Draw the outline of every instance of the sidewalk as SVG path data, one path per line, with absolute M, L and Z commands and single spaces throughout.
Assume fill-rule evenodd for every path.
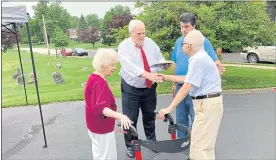
M 239 64 L 224 64 L 224 66 L 228 66 L 239 67 L 252 68 L 267 69 L 272 70 L 276 70 L 276 65 L 274 66 L 267 66 L 253 65 Z

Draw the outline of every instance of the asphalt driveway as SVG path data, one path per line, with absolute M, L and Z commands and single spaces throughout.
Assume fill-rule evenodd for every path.
M 84 116 L 84 102 L 69 102 L 67 103 L 59 103 L 43 105 L 43 111 L 48 148 L 42 148 L 44 143 L 38 107 L 23 107 L 2 109 L 2 159 L 7 160 L 25 159 L 32 160 L 38 160 L 43 159 L 52 160 L 56 159 L 77 160 L 92 159 L 91 143 L 87 133 Z M 217 142 L 216 152 L 218 160 L 245 160 L 252 159 L 259 160 L 276 159 L 275 154 L 275 101 L 276 93 L 269 90 L 270 91 L 259 91 L 252 93 L 244 92 L 234 93 L 224 93 L 224 114 Z M 157 154 L 143 147 L 143 158 L 146 159 L 166 160 L 185 159 L 185 153 L 171 154 L 161 153 Z M 157 119 L 156 124 L 157 139 L 161 140 L 170 138 L 167 132 L 167 125 Z M 128 159 L 125 154 L 124 142 L 122 133 L 116 132 L 118 151 L 118 159 Z M 171 101 L 171 96 L 168 95 L 158 96 L 158 109 L 167 106 Z M 142 127 L 140 115 L 138 126 L 139 136 L 143 139 L 145 138 Z M 121 101 L 117 99 L 118 108 L 121 110 Z

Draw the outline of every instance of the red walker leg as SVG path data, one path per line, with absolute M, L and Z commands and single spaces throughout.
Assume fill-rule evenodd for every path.
M 142 156 L 141 151 L 135 151 L 136 160 L 142 160 Z
M 142 160 L 141 146 L 140 145 L 138 140 L 133 140 L 132 143 L 134 145 L 135 155 L 136 160 Z
M 176 134 L 171 134 L 171 139 L 174 140 L 176 139 Z

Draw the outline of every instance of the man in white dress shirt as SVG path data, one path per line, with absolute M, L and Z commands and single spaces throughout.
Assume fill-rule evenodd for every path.
M 162 77 L 158 76 L 156 73 L 163 70 L 168 68 L 170 66 L 160 67 L 150 67 L 161 62 L 159 61 L 165 60 L 160 51 L 160 49 L 156 43 L 152 39 L 145 37 L 146 31 L 145 26 L 143 22 L 138 20 L 132 20 L 129 24 L 129 29 L 130 37 L 121 42 L 118 47 L 118 51 L 120 59 L 121 67 L 120 73 L 121 79 L 122 105 L 123 114 L 127 115 L 134 124 L 133 124 L 136 128 L 137 120 L 139 115 L 139 111 L 141 108 L 144 129 L 147 140 L 156 140 L 155 127 L 155 113 L 157 100 L 156 99 L 156 88 L 158 83 L 163 81 Z M 127 148 L 127 155 L 131 158 L 135 157 L 133 146 L 131 143 L 132 138 L 125 135 L 125 144 Z
M 193 125 L 191 135 L 190 158 L 192 160 L 215 160 L 215 146 L 220 124 L 223 114 L 223 103 L 221 83 L 221 79 L 219 71 L 216 65 L 211 58 L 206 52 L 203 48 L 204 41 L 204 37 L 201 32 L 197 30 L 194 30 L 189 32 L 186 36 L 182 45 L 185 54 L 189 55 L 189 62 L 188 71 L 186 76 L 181 76 L 163 75 L 165 80 L 170 80 L 176 82 L 184 82 L 184 84 L 179 91 L 173 100 L 169 107 L 160 110 L 159 113 L 162 118 L 164 115 L 169 113 L 176 108 L 179 103 L 189 94 L 191 95 L 193 102 L 195 114 L 194 124 Z

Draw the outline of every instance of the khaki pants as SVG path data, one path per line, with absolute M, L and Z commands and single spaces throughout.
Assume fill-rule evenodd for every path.
M 191 135 L 190 158 L 192 160 L 214 160 L 215 158 L 215 153 L 214 153 L 217 136 L 219 129 L 219 128 L 223 113 L 223 100 L 222 96 L 219 97 L 202 99 L 200 100 L 193 100 L 195 115 L 194 123 L 193 123 Z

